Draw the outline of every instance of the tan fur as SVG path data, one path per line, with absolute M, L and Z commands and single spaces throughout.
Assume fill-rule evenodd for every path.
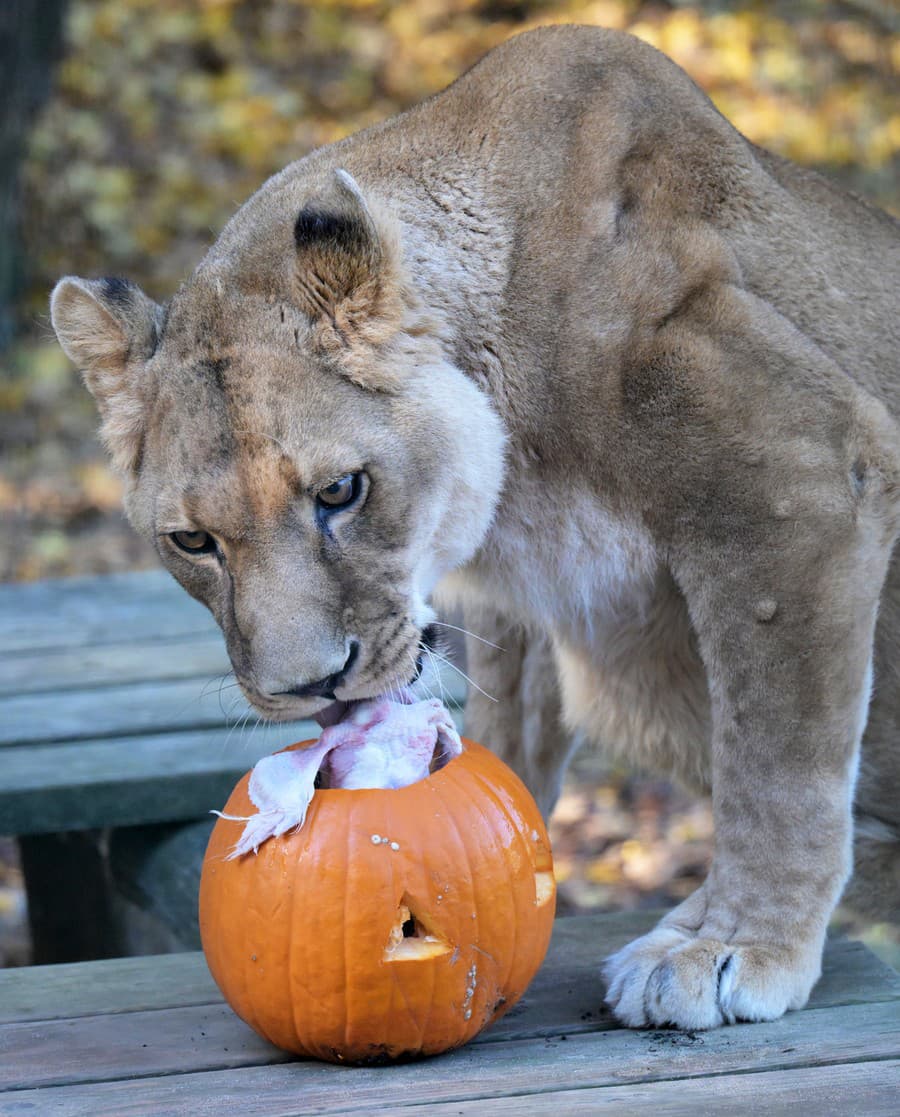
M 240 209 L 160 322 L 144 297 L 69 278 L 54 293 L 54 326 L 100 400 L 108 442 L 130 478 L 128 512 L 138 529 L 156 538 L 164 563 L 220 619 L 243 688 L 270 717 L 308 715 L 324 701 L 284 693 L 340 669 L 352 639 L 361 651 L 337 698 L 365 697 L 410 678 L 434 588 L 464 606 L 471 627 L 508 648 L 505 654 L 470 640 L 471 673 L 500 703 L 472 696 L 469 728 L 515 764 L 549 810 L 576 731 L 713 792 L 717 850 L 708 881 L 655 930 L 608 961 L 609 1000 L 624 1023 L 707 1027 L 737 1019 L 767 1019 L 804 1003 L 818 973 L 825 926 L 850 872 L 853 795 L 861 738 L 868 719 L 856 797 L 861 875 L 851 889 L 860 906 L 896 913 L 900 858 L 900 573 L 891 556 L 898 528 L 900 378 L 897 373 L 900 236 L 893 220 L 744 141 L 672 62 L 628 35 L 563 26 L 511 39 L 441 95 L 395 120 L 316 152 L 277 175 Z M 315 492 L 359 469 L 369 474 L 365 501 L 322 526 L 315 516 Z M 223 558 L 178 553 L 170 532 L 211 531 Z

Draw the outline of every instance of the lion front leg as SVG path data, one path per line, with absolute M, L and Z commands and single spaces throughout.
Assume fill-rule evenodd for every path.
M 847 512 L 792 531 L 751 529 L 759 537 L 750 555 L 730 540 L 706 541 L 693 553 L 679 556 L 675 573 L 685 595 L 709 677 L 713 716 L 713 804 L 717 846 L 706 883 L 648 934 L 606 961 L 607 1001 L 626 1025 L 708 1028 L 741 1020 L 768 1020 L 804 1005 L 819 974 L 827 922 L 850 872 L 853 787 L 872 683 L 871 659 L 877 603 L 889 552 L 878 518 Z

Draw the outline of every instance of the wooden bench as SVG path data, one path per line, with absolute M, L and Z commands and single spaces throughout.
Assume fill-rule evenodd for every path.
M 548 958 L 523 1002 L 468 1046 L 446 1056 L 393 1067 L 351 1069 L 293 1059 L 260 1039 L 225 1007 L 198 953 L 0 971 L 0 1116 L 34 1114 L 40 1117 L 196 1117 L 331 1114 L 480 1117 L 486 1112 L 531 1117 L 609 1112 L 619 1115 L 732 1113 L 896 1115 L 900 1096 L 900 977 L 857 943 L 836 941 L 827 948 L 824 974 L 807 1009 L 770 1024 L 744 1024 L 707 1033 L 620 1030 L 601 1007 L 602 993 L 597 958 L 650 927 L 654 914 L 558 918 Z
M 197 947 L 196 893 L 200 862 L 212 822 L 209 810 L 221 807 L 238 778 L 261 757 L 290 742 L 319 735 L 313 722 L 261 726 L 234 685 L 222 638 L 209 613 L 161 571 L 0 587 L 0 834 L 18 836 L 24 868 L 35 962 L 82 961 L 156 949 Z M 450 672 L 442 682 L 458 718 L 465 690 Z

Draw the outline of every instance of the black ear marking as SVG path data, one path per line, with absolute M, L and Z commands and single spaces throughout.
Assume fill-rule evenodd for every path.
M 356 215 L 323 210 L 309 205 L 301 210 L 296 221 L 294 231 L 295 246 L 299 249 L 307 248 L 315 245 L 332 247 L 355 253 L 368 250 L 370 238 L 366 225 Z
M 293 232 L 297 256 L 296 289 L 298 303 L 313 321 L 328 321 L 345 343 L 351 319 L 364 311 L 363 301 L 374 296 L 382 270 L 382 249 L 377 228 L 355 183 L 347 173 L 339 170 L 334 173 L 324 193 L 306 201 L 295 220 Z
M 124 279 L 117 277 L 104 277 L 99 280 L 101 297 L 107 302 L 123 309 L 131 304 L 134 293 L 134 285 Z
M 295 246 L 292 281 L 293 304 L 309 319 L 311 344 L 339 358 L 348 377 L 362 387 L 378 390 L 396 390 L 399 383 L 392 374 L 372 359 L 372 350 L 388 344 L 402 326 L 405 309 L 398 224 L 383 210 L 377 210 L 378 221 L 349 172 L 340 168 L 333 171 L 318 193 L 302 200 L 293 224 Z

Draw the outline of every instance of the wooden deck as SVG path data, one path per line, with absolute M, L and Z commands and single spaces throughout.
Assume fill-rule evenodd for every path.
M 293 1059 L 262 1041 L 223 1004 L 199 953 L 0 971 L 0 1114 L 45 1117 L 201 1117 L 231 1113 L 246 1117 L 322 1114 L 474 1115 L 490 1114 L 702 1114 L 752 1111 L 768 1114 L 897 1114 L 900 1095 L 900 978 L 857 942 L 830 942 L 824 974 L 807 1009 L 770 1024 L 744 1024 L 707 1033 L 623 1030 L 601 1009 L 602 991 L 596 964 L 598 957 L 651 926 L 652 915 L 579 916 L 558 921 L 548 958 L 523 1003 L 467 1047 L 444 1056 L 393 1067 L 347 1068 Z

